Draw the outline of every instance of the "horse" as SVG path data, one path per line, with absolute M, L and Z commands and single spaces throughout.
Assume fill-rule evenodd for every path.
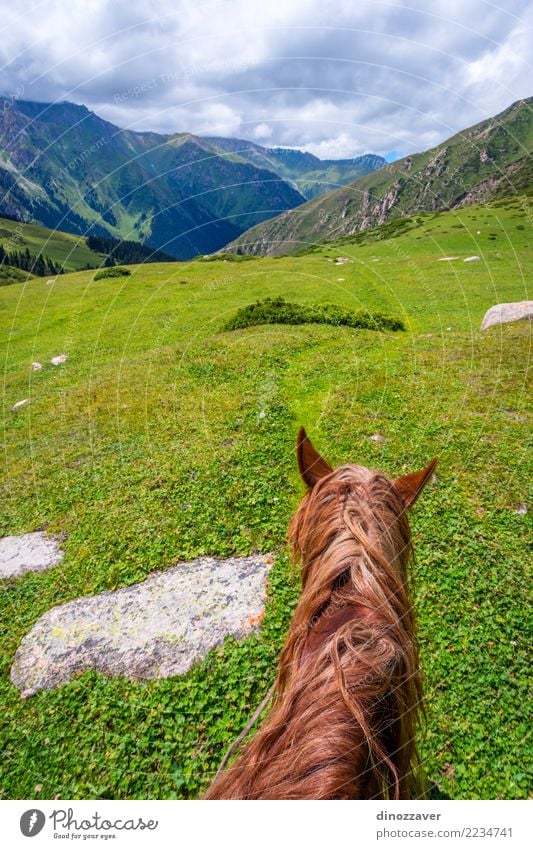
M 303 427 L 299 430 L 296 447 L 298 469 L 307 490 L 291 522 L 288 536 L 294 560 L 300 561 L 302 589 L 280 657 L 271 708 L 252 740 L 244 746 L 231 766 L 219 773 L 203 797 L 209 799 L 419 799 L 422 788 L 415 736 L 422 713 L 422 686 L 413 609 L 409 596 L 408 566 L 413 550 L 407 513 L 434 472 L 436 457 L 422 470 L 392 480 L 361 465 L 344 465 L 333 469 L 312 445 Z

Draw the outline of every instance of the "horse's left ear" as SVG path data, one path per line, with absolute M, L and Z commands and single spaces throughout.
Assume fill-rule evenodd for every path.
M 311 488 L 316 484 L 319 479 L 329 474 L 333 471 L 332 467 L 328 464 L 316 450 L 309 439 L 304 428 L 300 427 L 297 438 L 296 448 L 298 468 L 303 481 Z
M 432 475 L 439 458 L 433 458 L 427 467 L 420 471 L 405 475 L 393 481 L 395 487 L 399 493 L 405 508 L 410 508 L 415 502 Z

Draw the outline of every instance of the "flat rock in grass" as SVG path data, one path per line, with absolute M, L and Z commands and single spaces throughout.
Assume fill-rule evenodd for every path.
M 56 541 L 41 532 L 35 532 L 16 536 L 8 536 L 0 539 L 0 579 L 15 578 L 27 572 L 41 571 L 57 565 L 61 560 L 63 555 Z
M 164 571 L 151 575 L 143 582 L 94 596 L 81 598 L 53 608 L 41 617 L 19 645 L 11 671 L 11 680 L 25 698 L 42 689 L 53 689 L 91 668 L 109 676 L 122 676 L 132 679 L 159 679 L 182 674 L 230 634 L 239 639 L 251 632 L 261 621 L 265 599 L 265 580 L 273 561 L 271 556 L 254 555 L 242 558 L 220 559 L 205 557 L 189 562 L 182 562 Z
M 533 319 L 533 301 L 520 301 L 522 302 L 505 303 L 499 304 L 492 307 L 486 312 L 481 325 L 481 330 L 485 330 L 492 326 L 521 320 L 529 320 Z

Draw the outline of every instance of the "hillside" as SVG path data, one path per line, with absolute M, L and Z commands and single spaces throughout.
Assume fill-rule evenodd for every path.
M 501 196 L 516 194 L 533 185 L 533 169 L 531 155 L 533 148 L 533 99 L 516 102 L 501 114 L 459 133 L 432 149 L 397 161 L 323 197 L 316 199 L 253 228 L 229 246 L 228 250 L 255 255 L 275 255 L 297 251 L 306 246 L 352 234 L 404 216 L 446 208 L 452 208 Z
M 0 99 L 0 214 L 81 235 L 90 233 L 141 241 L 181 259 L 215 251 L 251 226 L 279 212 L 300 204 L 304 199 L 295 189 L 276 175 L 238 156 L 222 152 L 204 140 L 188 134 L 162 135 L 123 130 L 103 120 L 84 107 L 69 103 L 47 104 Z
M 266 148 L 248 141 L 230 138 L 213 137 L 205 139 L 220 149 L 237 154 L 241 157 L 259 166 L 273 172 L 292 185 L 307 199 L 317 197 L 376 170 L 384 166 L 387 162 L 383 157 L 373 154 L 365 154 L 352 159 L 336 160 L 321 160 L 312 154 L 293 149 L 277 148 Z
M 10 219 L 0 218 L 0 243 L 7 252 L 28 250 L 33 257 L 43 254 L 62 266 L 67 271 L 77 271 L 88 267 L 93 268 L 102 265 L 105 259 L 105 254 L 91 250 L 87 245 L 85 238 L 76 236 L 69 233 L 53 230 L 34 224 L 24 223 Z
M 80 236 L 10 219 L 0 218 L 0 280 L 2 285 L 27 279 L 28 271 L 22 270 L 27 264 L 20 268 L 12 267 L 15 263 L 8 264 L 2 251 L 12 260 L 15 255 L 27 254 L 32 260 L 41 257 L 49 264 L 50 262 L 57 267 L 45 273 L 49 276 L 59 273 L 122 263 L 168 262 L 176 259 L 167 254 L 147 247 L 138 242 L 100 236 Z M 35 265 L 32 270 L 37 274 L 46 272 L 38 272 Z
M 438 455 L 437 475 L 410 516 L 417 558 L 411 569 L 428 720 L 419 739 L 425 775 L 451 799 L 527 799 L 528 721 L 525 712 L 530 676 L 528 636 L 524 616 L 531 514 L 530 405 L 526 384 L 531 345 L 531 323 L 524 321 L 479 333 L 482 316 L 492 304 L 529 298 L 526 283 L 533 278 L 533 257 L 527 197 L 418 216 L 397 232 L 392 226 L 322 246 L 303 256 L 132 266 L 129 278 L 97 280 L 90 270 L 64 275 L 49 287 L 43 279 L 0 289 L 0 355 L 3 361 L 1 536 L 46 528 L 66 553 L 59 567 L 27 574 L 3 586 L 0 601 L 1 797 L 9 799 L 185 799 L 198 797 L 271 685 L 278 656 L 300 588 L 285 545 L 288 522 L 303 492 L 295 466 L 294 437 L 302 423 L 330 463 L 357 462 L 395 476 L 419 468 Z M 269 599 L 260 632 L 243 641 L 227 639 L 185 675 L 139 682 L 87 672 L 58 689 L 22 700 L 8 676 L 19 642 L 43 613 L 70 600 L 134 584 L 173 564 L 202 555 L 230 556 L 272 552 L 276 559 L 269 580 Z M 322 325 L 271 325 L 228 331 L 222 328 L 238 309 L 269 296 L 309 305 L 329 301 L 347 309 L 383 312 L 402 319 L 407 329 L 397 334 Z M 56 368 L 49 360 L 62 352 L 69 360 Z M 14 413 L 11 406 L 26 397 L 30 402 Z M 31 372 L 36 359 L 44 368 Z

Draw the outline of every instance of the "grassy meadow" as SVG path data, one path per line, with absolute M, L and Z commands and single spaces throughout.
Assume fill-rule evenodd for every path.
M 271 684 L 280 647 L 298 594 L 298 577 L 289 565 L 285 542 L 287 525 L 302 493 L 294 458 L 294 440 L 300 423 L 331 464 L 353 461 L 396 475 L 417 469 L 438 454 L 437 481 L 424 492 L 411 517 L 417 557 L 413 572 L 428 716 L 419 741 L 425 773 L 450 798 L 525 798 L 528 793 L 527 649 L 531 641 L 526 607 L 527 535 L 531 515 L 517 511 L 518 505 L 531 503 L 527 379 L 531 342 L 529 321 L 478 332 L 485 310 L 496 303 L 526 299 L 533 268 L 529 206 L 522 198 L 411 219 L 409 223 L 289 257 L 131 266 L 131 277 L 95 281 L 92 270 L 65 275 L 49 286 L 43 278 L 0 288 L 0 330 L 3 370 L 1 536 L 44 528 L 62 540 L 66 556 L 58 567 L 4 584 L 1 590 L 0 794 L 2 798 L 195 798 L 202 792 L 221 758 Z M 248 554 L 255 550 L 277 554 L 262 631 L 241 644 L 229 639 L 184 677 L 139 683 L 88 673 L 57 690 L 22 700 L 9 679 L 10 664 L 23 636 L 47 609 L 72 599 L 141 581 L 151 572 L 199 555 Z M 235 311 L 259 299 L 279 296 L 301 304 L 334 303 L 348 309 L 378 311 L 404 321 L 405 332 L 382 332 L 324 325 L 270 325 L 223 331 Z M 52 355 L 69 355 L 63 367 L 49 365 Z M 25 397 L 31 402 L 15 413 L 10 407 Z M 32 360 L 44 364 L 40 372 L 30 372 Z M 336 266 L 338 255 L 352 260 Z

